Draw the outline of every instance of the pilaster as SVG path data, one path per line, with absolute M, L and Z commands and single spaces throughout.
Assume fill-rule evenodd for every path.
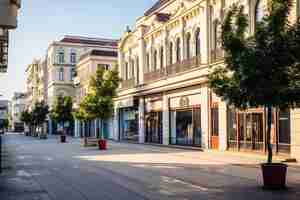
M 218 104 L 219 108 L 219 150 L 222 151 L 226 151 L 227 149 L 227 107 L 226 103 L 222 101 Z
M 169 145 L 170 130 L 169 119 L 170 121 L 169 116 L 170 116 L 169 113 L 169 101 L 168 96 L 164 94 L 163 97 L 163 120 L 162 118 L 163 122 L 162 121 L 163 125 L 163 144 L 165 145 Z
M 204 149 L 208 149 L 209 145 L 208 145 L 209 127 L 209 107 L 209 90 L 207 87 L 203 87 L 202 89 L 201 87 L 201 117 L 202 135 L 202 148 Z
M 142 96 L 139 100 L 139 122 L 138 120 L 139 126 L 139 143 L 145 143 L 145 101 L 143 97 Z
M 292 109 L 290 115 L 291 113 L 291 155 L 292 157 L 298 159 L 296 160 L 300 160 L 300 109 Z

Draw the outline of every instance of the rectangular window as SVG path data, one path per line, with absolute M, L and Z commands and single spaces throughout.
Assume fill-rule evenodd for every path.
M 60 69 L 59 70 L 59 81 L 64 81 L 64 69 L 62 68 Z
M 59 52 L 58 57 L 58 62 L 61 64 L 65 63 L 64 62 L 64 52 Z
M 71 63 L 74 64 L 76 63 L 76 53 L 71 53 L 70 58 Z

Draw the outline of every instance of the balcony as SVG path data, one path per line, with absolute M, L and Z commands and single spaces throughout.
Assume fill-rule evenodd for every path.
M 195 56 L 195 57 L 181 61 L 178 62 L 170 65 L 165 68 L 157 70 L 153 72 L 151 72 L 144 74 L 144 79 L 145 83 L 157 80 L 162 78 L 165 77 L 177 74 L 183 72 L 191 70 L 191 69 L 199 67 L 201 64 L 201 56 Z
M 122 83 L 121 86 L 122 84 L 122 89 L 124 89 L 133 88 L 135 84 L 135 79 L 131 78 L 133 79 L 123 80 L 122 79 Z
M 146 73 L 145 75 L 144 73 L 144 82 L 149 82 L 153 80 L 157 80 L 166 76 L 166 72 L 165 68 L 161 68 L 163 69 L 158 69 L 154 71 Z
M 224 55 L 225 55 L 223 50 L 221 49 L 214 49 L 216 50 L 212 50 L 211 53 L 211 62 L 218 62 L 223 60 L 224 59 Z

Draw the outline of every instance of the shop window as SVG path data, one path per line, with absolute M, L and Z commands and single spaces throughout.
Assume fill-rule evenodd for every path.
M 279 112 L 279 139 L 278 137 L 279 143 L 290 144 L 291 142 L 290 133 L 291 135 L 290 118 L 290 111 L 288 110 L 284 110 Z
M 120 109 L 120 132 L 121 140 L 127 140 L 138 141 L 139 137 L 138 130 L 139 130 L 138 123 L 138 108 L 134 108 L 136 107 L 132 108 Z
M 233 108 L 229 108 L 228 111 L 228 121 L 227 119 L 228 127 L 228 147 L 231 148 L 236 148 L 237 146 L 237 124 L 236 113 L 234 109 Z
M 219 136 L 219 111 L 218 107 L 214 107 L 211 109 L 212 119 L 212 136 Z
M 191 109 L 179 110 L 170 112 L 170 116 L 171 124 L 170 122 L 171 134 L 171 144 L 181 145 L 194 146 L 201 146 L 201 110 L 202 109 L 199 108 L 195 109 Z

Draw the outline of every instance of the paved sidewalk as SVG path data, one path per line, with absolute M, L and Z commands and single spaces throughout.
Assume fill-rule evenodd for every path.
M 96 147 L 84 148 L 80 146 L 80 140 L 68 138 L 68 144 L 60 144 L 56 137 L 52 137 L 47 140 L 40 140 L 36 138 L 13 135 L 6 135 L 5 139 L 10 166 L 0 178 L 0 199 L 7 200 L 13 199 L 72 200 L 156 200 L 208 200 L 230 200 L 235 199 L 248 200 L 264 200 L 268 199 L 277 200 L 298 200 L 300 196 L 300 169 L 296 167 L 289 169 L 288 178 L 289 189 L 285 191 L 265 191 L 261 188 L 262 182 L 259 166 L 260 159 L 250 159 L 250 155 L 242 156 L 216 152 L 203 152 L 146 145 L 110 142 L 108 151 L 99 151 Z

